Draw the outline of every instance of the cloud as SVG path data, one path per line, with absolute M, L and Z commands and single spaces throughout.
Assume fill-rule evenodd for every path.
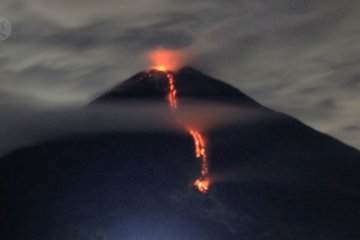
M 153 104 L 149 110 L 144 111 L 144 106 L 141 104 L 114 106 L 98 106 L 85 108 L 80 106 L 58 106 L 55 110 L 53 105 L 50 110 L 48 106 L 40 106 L 33 104 L 17 104 L 15 109 L 10 101 L 9 104 L 1 104 L 0 111 L 4 114 L 0 121 L 0 155 L 24 146 L 31 146 L 39 144 L 45 141 L 53 140 L 70 135 L 88 134 L 112 132 L 119 132 L 160 131 L 178 131 L 175 125 L 166 115 L 166 108 Z M 146 118 L 146 121 L 141 120 Z
M 66 0 L 61 2 L 53 0 L 4 0 L 2 4 L 2 14 L 10 20 L 13 26 L 13 32 L 10 38 L 0 43 L 0 88 L 13 95 L 23 95 L 48 102 L 65 103 L 85 103 L 147 66 L 140 59 L 144 52 L 160 46 L 190 50 L 200 57 L 195 65 L 202 70 L 239 88 L 252 97 L 267 106 L 287 113 L 322 131 L 329 133 L 360 149 L 359 130 L 351 126 L 358 126 L 360 122 L 358 111 L 360 102 L 359 87 L 360 42 L 358 33 L 360 18 L 360 3 L 355 0 L 336 1 L 332 0 L 298 1 L 254 0 L 235 1 L 231 0 L 219 1 L 141 0 L 137 2 L 108 0 L 104 1 Z
M 184 132 L 184 128 L 175 121 L 166 104 L 145 102 L 139 101 L 130 103 L 104 104 L 94 104 L 85 106 L 81 105 L 50 105 L 42 104 L 41 100 L 28 97 L 16 97 L 4 92 L 0 92 L 0 100 L 6 99 L 6 101 L 2 101 L 0 105 L 0 112 L 4 113 L 0 121 L 0 156 L 24 146 L 30 146 L 37 145 L 45 141 L 55 140 L 67 136 L 114 132 L 145 132 L 149 131 L 158 132 Z M 235 123 L 254 122 L 254 120 L 259 119 L 263 120 L 268 115 L 267 112 L 257 111 L 249 109 L 240 109 L 231 105 L 200 102 L 192 102 L 190 103 L 183 103 L 181 110 L 176 112 L 176 119 L 189 126 L 195 127 L 205 132 L 227 125 Z

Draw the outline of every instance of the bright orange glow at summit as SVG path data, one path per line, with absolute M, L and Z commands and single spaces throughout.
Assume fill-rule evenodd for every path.
M 175 50 L 160 48 L 157 49 L 149 52 L 146 55 L 147 60 L 150 62 L 151 66 L 150 68 L 156 70 L 165 72 L 170 71 L 176 71 L 183 66 L 189 58 L 189 54 L 187 51 L 183 50 Z
M 156 66 L 155 69 L 159 71 L 166 72 L 167 70 L 166 66 L 160 65 L 161 66 Z

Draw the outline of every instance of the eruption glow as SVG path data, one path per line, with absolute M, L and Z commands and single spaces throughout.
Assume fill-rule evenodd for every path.
M 152 59 L 155 65 L 151 68 L 163 72 L 168 80 L 168 92 L 167 99 L 171 110 L 175 111 L 178 107 L 177 94 L 177 90 L 175 84 L 175 79 L 174 74 L 170 71 L 176 69 L 180 66 L 180 62 L 186 54 L 179 51 L 163 50 L 159 49 L 149 54 L 150 59 Z M 209 171 L 208 168 L 207 154 L 206 143 L 201 133 L 197 130 L 190 127 L 185 124 L 182 124 L 192 137 L 194 142 L 195 151 L 195 155 L 201 162 L 201 176 L 193 182 L 194 184 L 200 192 L 205 193 L 207 192 L 210 186 L 210 180 L 208 176 Z
M 189 58 L 189 53 L 183 50 L 173 50 L 167 49 L 159 48 L 155 50 L 147 53 L 146 56 L 147 60 L 151 62 L 151 64 L 154 64 L 149 68 L 164 72 L 173 71 L 177 71 L 180 67 L 185 65 Z

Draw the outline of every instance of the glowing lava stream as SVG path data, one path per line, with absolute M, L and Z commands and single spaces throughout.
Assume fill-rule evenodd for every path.
M 196 130 L 189 128 L 187 128 L 188 132 L 192 135 L 194 141 L 196 157 L 200 159 L 201 161 L 201 177 L 197 179 L 194 183 L 194 184 L 198 189 L 200 191 L 204 193 L 209 189 L 210 181 L 208 177 L 208 165 L 206 151 L 206 145 L 204 140 L 200 132 Z
M 201 162 L 201 176 L 193 182 L 194 184 L 200 192 L 205 193 L 208 191 L 210 184 L 210 180 L 208 176 L 208 171 L 209 173 L 208 167 L 207 154 L 206 143 L 202 135 L 199 131 L 189 127 L 183 124 L 186 129 L 192 137 L 194 142 L 195 148 L 195 155 Z M 168 83 L 169 88 L 167 98 L 171 110 L 175 111 L 178 107 L 177 100 L 177 92 L 175 84 L 175 80 L 174 76 L 171 72 L 166 70 L 166 67 L 162 66 L 156 68 L 156 70 L 160 71 L 165 73 Z
M 171 109 L 174 110 L 177 108 L 177 102 L 176 95 L 177 91 L 175 87 L 175 84 L 174 75 L 170 73 L 166 73 L 166 76 L 168 80 L 169 90 L 168 97 L 168 101 Z

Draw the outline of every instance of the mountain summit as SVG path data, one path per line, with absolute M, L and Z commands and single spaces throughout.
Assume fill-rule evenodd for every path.
M 260 105 L 237 89 L 219 80 L 213 78 L 191 67 L 183 67 L 177 72 L 172 72 L 176 82 L 177 95 L 179 99 L 201 100 L 237 104 L 260 107 Z M 131 77 L 101 96 L 96 99 L 93 103 L 137 100 L 145 100 L 160 101 L 164 100 L 168 85 L 165 72 L 157 70 L 151 70 L 149 71 L 143 71 Z
M 287 115 L 267 109 L 231 86 L 207 76 L 196 70 L 187 67 L 174 74 L 177 93 L 180 103 L 186 99 L 226 103 L 238 109 L 250 108 L 267 112 L 255 120 L 244 122 L 240 120 L 205 132 L 208 149 L 209 172 L 213 182 L 209 191 L 204 194 L 194 190 L 193 180 L 197 178 L 200 163 L 194 156 L 193 139 L 187 132 L 147 131 L 120 131 L 83 134 L 69 134 L 59 139 L 20 149 L 0 159 L 0 195 L 5 207 L 0 208 L 1 239 L 75 239 L 67 234 L 74 226 L 89 231 L 93 230 L 105 232 L 110 239 L 236 240 L 240 239 L 255 240 L 285 240 L 289 239 L 310 240 L 360 240 L 360 152 L 331 137 L 317 131 Z M 150 71 L 137 74 L 95 100 L 91 104 L 127 103 L 134 100 L 164 101 L 169 88 L 163 71 Z

